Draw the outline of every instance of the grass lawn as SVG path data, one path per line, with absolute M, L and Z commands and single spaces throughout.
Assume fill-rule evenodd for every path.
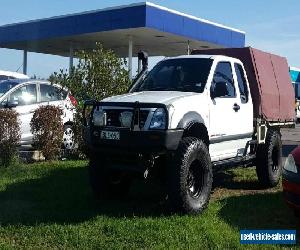
M 165 249 L 207 249 L 218 248 L 223 249 L 250 248 L 273 249 L 277 246 L 240 246 L 239 241 L 239 229 L 300 229 L 300 223 L 286 206 L 282 197 L 281 187 L 262 191 L 257 183 L 254 169 L 238 169 L 218 174 L 215 178 L 214 189 L 209 207 L 201 216 L 183 216 L 169 214 L 164 200 L 164 196 L 160 195 L 160 190 L 155 184 L 137 182 L 133 184 L 130 194 L 124 200 L 99 202 L 94 200 L 89 187 L 86 165 L 86 161 L 68 161 L 64 162 L 42 163 L 22 166 L 0 170 L 0 248 L 67 248 L 118 249 L 122 248 Z

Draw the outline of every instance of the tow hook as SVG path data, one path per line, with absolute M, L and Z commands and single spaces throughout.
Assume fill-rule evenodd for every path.
M 144 173 L 144 179 L 147 179 L 149 173 L 149 169 L 146 169 Z
M 149 155 L 144 155 L 140 154 L 139 157 L 143 166 L 144 168 L 145 166 L 145 170 L 143 175 L 145 180 L 148 176 L 151 168 L 153 168 L 155 163 L 155 159 L 159 156 Z

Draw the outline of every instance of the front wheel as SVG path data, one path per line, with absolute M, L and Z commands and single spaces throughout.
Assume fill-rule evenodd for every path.
M 275 187 L 279 183 L 280 177 L 282 173 L 282 144 L 280 135 L 278 131 L 274 130 L 268 130 L 266 139 L 265 144 L 258 145 L 256 156 L 256 172 L 259 180 L 261 184 L 265 187 Z
M 174 155 L 172 160 L 169 165 L 168 170 L 168 195 L 171 207 L 174 210 L 189 214 L 201 213 L 207 206 L 209 201 L 212 187 L 213 176 L 212 171 L 212 166 L 208 149 L 204 142 L 196 138 L 190 137 L 184 137 L 181 141 L 177 150 Z

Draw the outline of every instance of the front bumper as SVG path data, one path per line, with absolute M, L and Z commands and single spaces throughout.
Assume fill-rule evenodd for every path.
M 282 182 L 283 190 L 283 194 L 286 201 L 289 206 L 290 207 L 295 210 L 300 211 L 300 174 L 296 174 L 285 170 L 283 170 L 283 178 Z
M 84 105 L 83 115 L 84 119 L 84 138 L 91 152 L 104 152 L 115 155 L 123 155 L 127 153 L 132 153 L 136 155 L 140 153 L 153 154 L 177 149 L 180 140 L 183 134 L 183 130 L 179 129 L 167 130 L 144 130 L 141 121 L 141 109 L 160 108 L 165 110 L 166 118 L 166 124 L 169 124 L 169 118 L 167 106 L 159 103 L 141 103 L 137 102 L 133 103 L 121 102 L 104 102 L 86 101 Z M 130 129 L 128 128 L 117 126 L 110 126 L 98 127 L 93 125 L 93 111 L 97 108 L 104 108 L 111 107 L 120 109 L 121 108 L 129 109 L 132 112 L 133 116 Z M 115 140 L 110 140 L 101 138 L 101 132 L 103 131 L 118 132 L 120 138 Z M 92 107 L 92 111 L 88 117 L 86 111 L 88 106 Z
M 183 130 L 178 129 L 174 130 L 154 131 L 133 131 L 129 129 L 113 128 L 108 128 L 102 129 L 94 127 L 84 127 L 84 137 L 90 150 L 93 152 L 102 152 L 115 154 L 138 153 L 163 153 L 163 152 L 176 150 L 181 139 L 183 134 Z M 120 133 L 120 140 L 109 140 L 101 138 L 101 130 L 112 131 L 116 131 Z

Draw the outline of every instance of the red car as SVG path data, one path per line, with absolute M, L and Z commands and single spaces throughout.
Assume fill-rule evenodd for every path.
M 300 217 L 300 146 L 299 146 L 291 152 L 286 160 L 283 171 L 283 192 L 285 199 L 288 204 L 294 211 L 296 216 Z

